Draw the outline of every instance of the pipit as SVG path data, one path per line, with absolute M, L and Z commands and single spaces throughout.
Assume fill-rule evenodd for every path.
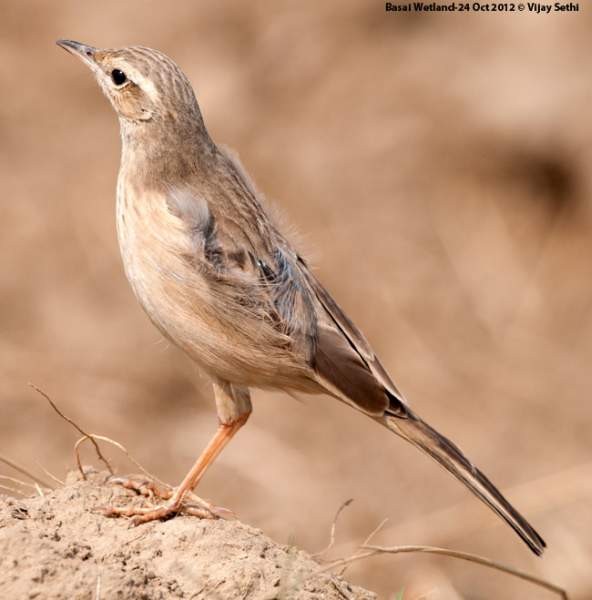
M 212 378 L 219 424 L 218 431 L 181 483 L 160 507 L 112 509 L 108 514 L 134 516 L 136 523 L 177 515 L 212 462 L 247 420 L 251 411 L 250 387 L 331 395 L 378 422 L 434 459 L 511 526 L 537 556 L 542 553 L 546 543 L 481 471 L 468 460 L 458 447 L 415 414 L 378 359 L 365 337 L 336 303 L 266 211 L 257 190 L 235 156 L 215 144 L 208 133 L 189 80 L 172 60 L 158 51 L 143 47 L 101 49 L 62 39 L 56 43 L 79 58 L 91 71 L 119 117 L 122 143 L 121 163 L 117 186 L 117 232 L 126 275 L 141 306 L 161 333 L 184 351 Z

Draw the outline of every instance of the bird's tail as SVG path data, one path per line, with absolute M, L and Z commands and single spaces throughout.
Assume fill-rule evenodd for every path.
M 457 446 L 415 415 L 410 410 L 406 409 L 407 417 L 392 416 L 387 413 L 381 422 L 390 430 L 402 437 L 431 457 L 459 480 L 476 496 L 481 500 L 503 519 L 522 539 L 536 555 L 541 555 L 546 545 L 543 539 L 526 520 L 506 499 L 487 477 L 471 463 Z

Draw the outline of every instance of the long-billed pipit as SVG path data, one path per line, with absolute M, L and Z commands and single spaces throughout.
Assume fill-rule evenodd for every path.
M 419 448 L 450 472 L 513 528 L 535 554 L 541 554 L 546 543 L 479 469 L 470 462 L 456 445 L 436 431 L 412 411 L 362 334 L 316 278 L 301 255 L 290 244 L 264 209 L 257 191 L 237 159 L 211 141 L 190 83 L 175 63 L 161 52 L 143 47 L 100 49 L 64 39 L 57 43 L 87 64 L 119 117 L 122 142 L 121 164 L 117 187 L 117 232 L 126 275 L 141 306 L 162 334 L 186 352 L 212 378 L 219 422 L 217 433 L 164 505 L 156 508 L 111 509 L 109 514 L 134 516 L 136 523 L 171 516 L 183 511 L 185 497 L 192 491 L 221 450 L 245 423 L 251 411 L 250 387 L 329 394 L 363 413 Z

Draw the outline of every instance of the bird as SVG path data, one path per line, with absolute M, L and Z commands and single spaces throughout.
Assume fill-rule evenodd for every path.
M 216 433 L 178 486 L 164 496 L 164 503 L 155 507 L 109 508 L 108 515 L 131 517 L 135 525 L 180 514 L 207 469 L 250 416 L 252 409 L 250 389 L 275 389 L 289 393 L 326 394 L 354 408 L 421 450 L 454 476 L 509 525 L 536 555 L 542 555 L 546 543 L 533 527 L 454 443 L 416 415 L 385 369 L 366 338 L 321 283 L 306 260 L 285 235 L 235 153 L 215 143 L 208 132 L 191 83 L 175 62 L 162 52 L 142 46 L 101 49 L 63 38 L 55 43 L 81 60 L 90 70 L 118 116 L 121 136 L 121 158 L 116 197 L 116 227 L 124 270 L 138 302 L 162 335 L 182 350 L 212 379 L 218 422 Z

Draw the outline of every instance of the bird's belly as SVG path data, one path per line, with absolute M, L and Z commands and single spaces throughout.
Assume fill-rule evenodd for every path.
M 233 306 L 231 299 L 222 297 L 214 291 L 196 262 L 196 248 L 183 224 L 167 210 L 165 205 L 149 197 L 143 197 L 142 202 L 135 205 L 126 204 L 118 195 L 117 226 L 120 249 L 126 275 L 138 301 L 153 323 L 163 335 L 186 352 L 201 368 L 215 378 L 246 386 L 300 388 L 299 381 L 308 380 L 307 367 L 303 360 L 286 346 L 286 339 L 255 315 L 237 317 L 239 306 Z

